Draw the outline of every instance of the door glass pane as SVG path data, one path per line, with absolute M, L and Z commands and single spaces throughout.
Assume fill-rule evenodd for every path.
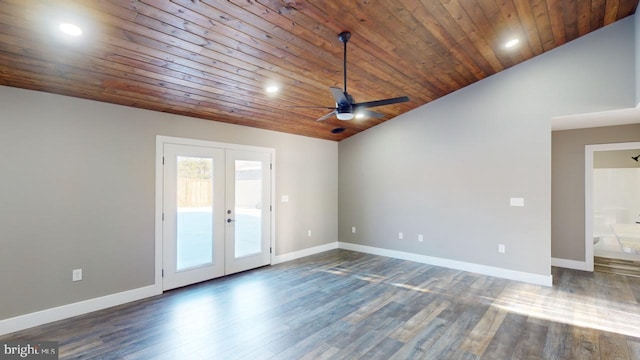
M 211 264 L 213 260 L 213 158 L 187 157 L 177 156 L 177 163 L 177 245 L 176 250 L 177 256 L 176 267 L 177 271 L 198 266 Z
M 256 254 L 261 252 L 261 248 L 262 190 L 262 162 L 257 161 L 235 160 L 235 212 L 236 216 L 235 227 L 235 258 Z

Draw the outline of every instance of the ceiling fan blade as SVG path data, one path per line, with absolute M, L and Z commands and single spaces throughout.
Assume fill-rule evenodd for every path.
M 354 104 L 354 108 L 356 109 L 363 108 L 368 108 L 387 105 L 405 102 L 409 102 L 409 98 L 406 96 L 401 96 L 403 97 L 392 98 L 359 103 Z
M 332 87 L 331 86 L 330 90 L 337 104 L 349 104 L 349 101 L 342 90 L 343 89 Z
M 337 113 L 338 112 L 334 110 L 334 111 L 331 112 L 323 116 L 316 120 L 317 121 L 323 121 L 329 118 Z
M 301 108 L 318 109 L 326 109 L 333 110 L 335 109 L 335 105 L 334 107 L 322 106 L 284 106 L 287 108 Z
M 366 110 L 359 110 L 356 112 L 356 116 L 360 114 L 364 115 L 365 117 L 374 118 L 378 118 L 378 119 L 386 117 L 385 116 L 385 115 L 374 111 Z

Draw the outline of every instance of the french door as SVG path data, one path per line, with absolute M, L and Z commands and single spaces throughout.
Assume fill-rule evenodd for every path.
M 271 178 L 271 162 L 269 153 L 248 151 L 226 150 L 226 198 L 225 257 L 225 274 L 229 274 L 270 264 L 270 226 L 271 204 L 270 200 Z
M 183 144 L 163 143 L 162 204 L 162 276 L 163 291 L 270 264 L 271 204 L 271 153 L 263 151 L 241 150 L 220 147 Z

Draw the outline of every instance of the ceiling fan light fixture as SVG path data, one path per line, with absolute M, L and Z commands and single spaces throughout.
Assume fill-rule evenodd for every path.
M 346 112 L 348 113 L 337 113 L 337 115 L 336 115 L 339 120 L 348 121 L 346 120 L 351 120 L 354 118 L 354 114 L 352 113 Z

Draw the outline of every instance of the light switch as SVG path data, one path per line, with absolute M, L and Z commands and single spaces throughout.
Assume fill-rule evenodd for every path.
M 510 198 L 510 206 L 515 207 L 523 207 L 524 205 L 524 198 L 517 198 L 514 197 Z
M 289 196 L 287 195 L 282 195 L 281 198 L 281 202 L 285 203 L 289 201 Z
M 72 281 L 76 282 L 77 281 L 81 281 L 82 279 L 82 269 L 74 269 L 72 272 Z

